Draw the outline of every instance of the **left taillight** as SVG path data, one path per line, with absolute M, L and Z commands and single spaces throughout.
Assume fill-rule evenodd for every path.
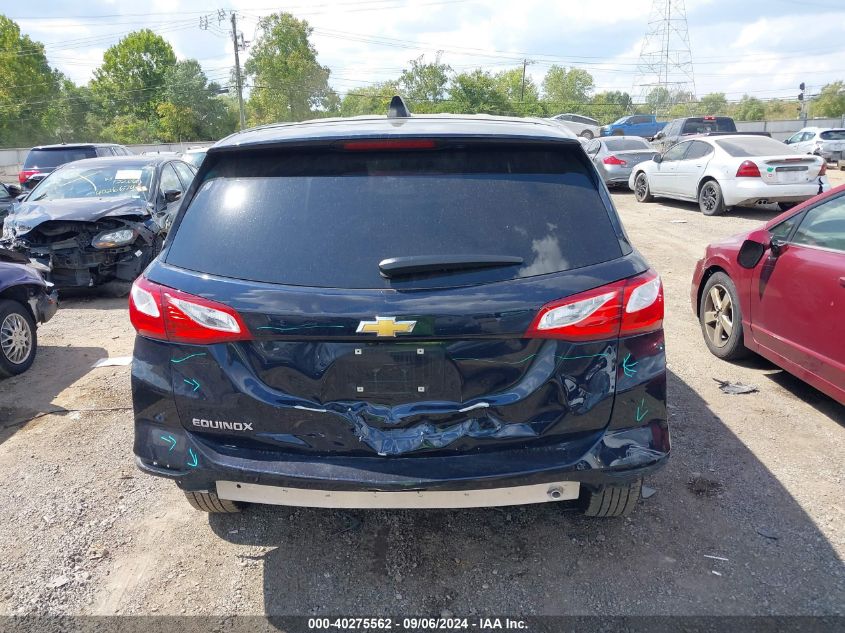
M 603 159 L 603 163 L 608 165 L 623 166 L 627 165 L 626 161 L 621 159 L 614 155 L 610 155 Z
M 239 314 L 229 306 L 154 283 L 140 276 L 133 284 L 129 302 L 130 319 L 139 335 L 154 339 L 193 344 L 210 344 L 251 338 L 249 331 Z
M 600 340 L 654 331 L 662 327 L 664 312 L 663 287 L 659 276 L 651 270 L 630 279 L 605 285 L 573 296 L 546 304 L 540 310 L 526 333 L 528 338 L 551 338 L 578 341 Z

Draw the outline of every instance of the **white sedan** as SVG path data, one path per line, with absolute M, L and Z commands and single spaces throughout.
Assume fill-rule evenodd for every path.
M 765 136 L 733 134 L 703 136 L 678 143 L 653 160 L 638 164 L 632 172 L 628 182 L 639 202 L 649 202 L 655 197 L 664 197 L 698 202 L 701 211 L 706 215 L 719 215 L 734 206 L 776 203 L 786 209 L 829 189 L 825 162 L 821 157 L 799 154 L 783 143 Z

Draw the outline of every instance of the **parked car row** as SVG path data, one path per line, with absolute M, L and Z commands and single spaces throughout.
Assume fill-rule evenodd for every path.
M 784 143 L 764 136 L 716 133 L 704 135 L 675 144 L 664 153 L 636 166 L 629 177 L 629 185 L 639 202 L 651 202 L 656 196 L 696 202 L 704 215 L 720 215 L 732 207 L 775 203 L 786 209 L 829 189 L 826 173 L 826 162 L 820 157 L 795 153 Z

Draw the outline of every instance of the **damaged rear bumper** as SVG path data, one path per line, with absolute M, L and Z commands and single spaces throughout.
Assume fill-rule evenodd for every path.
M 225 499 L 324 507 L 471 507 L 477 505 L 508 505 L 577 498 L 578 487 L 564 485 L 569 482 L 592 488 L 630 482 L 661 467 L 669 456 L 668 430 L 665 423 L 653 422 L 644 426 L 591 433 L 566 442 L 546 446 L 443 456 L 407 457 L 314 456 L 275 453 L 269 460 L 265 451 L 238 449 L 211 444 L 199 435 L 165 430 L 150 422 L 136 428 L 136 456 L 139 469 L 150 474 L 173 479 L 184 490 L 218 492 Z M 341 493 L 368 493 L 372 492 L 413 493 L 403 501 L 392 495 L 350 495 Z M 468 493 L 464 495 L 420 495 L 416 493 L 437 491 Z M 263 487 L 282 488 L 286 491 L 267 490 Z M 488 491 L 478 496 L 472 491 Z

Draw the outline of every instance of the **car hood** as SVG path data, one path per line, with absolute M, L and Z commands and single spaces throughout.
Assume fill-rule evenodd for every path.
M 44 287 L 46 285 L 43 279 L 39 273 L 28 265 L 8 262 L 0 260 L 0 293 L 10 287 L 20 285 L 35 285 Z
M 116 217 L 130 215 L 151 215 L 146 201 L 136 198 L 127 197 L 111 198 L 84 198 L 26 202 L 19 205 L 9 217 L 17 225 L 23 225 L 28 227 L 27 232 L 44 222 L 53 220 L 94 222 L 105 217 Z

